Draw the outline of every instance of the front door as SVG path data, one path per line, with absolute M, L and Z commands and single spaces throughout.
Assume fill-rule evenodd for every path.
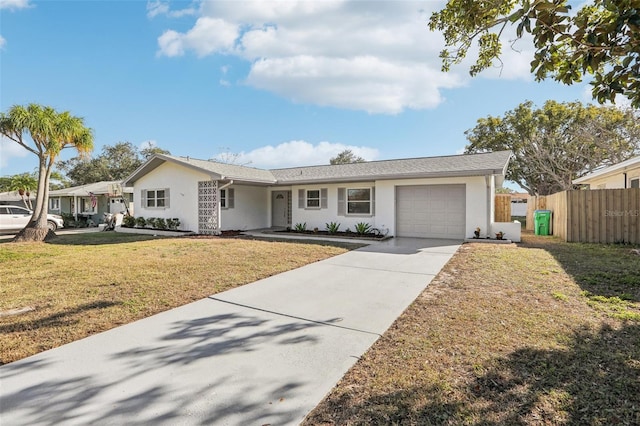
M 272 191 L 272 226 L 277 227 L 285 227 L 289 225 L 289 216 L 288 212 L 289 208 L 289 191 Z

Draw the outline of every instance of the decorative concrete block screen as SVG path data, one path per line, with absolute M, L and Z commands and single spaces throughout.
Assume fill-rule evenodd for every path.
M 200 181 L 198 184 L 198 233 L 212 235 L 217 233 L 219 225 L 218 210 L 218 181 Z

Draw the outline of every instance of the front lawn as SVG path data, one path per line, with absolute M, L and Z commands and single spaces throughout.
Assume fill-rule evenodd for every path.
M 0 365 L 172 308 L 291 269 L 345 252 L 344 248 L 320 245 L 213 238 L 156 238 L 147 236 L 103 232 L 60 236 L 49 243 L 0 243 Z M 27 311 L 15 315 L 15 310 Z
M 358 362 L 307 419 L 305 425 L 611 425 L 640 425 L 640 257 L 627 246 L 564 243 L 552 237 L 537 237 L 525 234 L 521 245 L 465 244 L 422 294 Z

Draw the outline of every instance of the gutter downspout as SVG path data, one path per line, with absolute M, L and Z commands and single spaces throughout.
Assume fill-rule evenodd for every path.
M 623 173 L 624 179 L 624 189 L 627 189 L 628 188 L 627 181 L 628 181 L 627 177 L 627 173 L 625 172 Z
M 221 216 L 221 204 L 219 199 L 220 191 L 230 186 L 234 183 L 233 179 L 232 178 L 229 182 L 223 185 L 218 188 L 218 197 L 217 209 L 218 223 L 218 227 L 217 232 L 220 233 L 222 223 Z
M 492 201 L 491 196 L 491 175 L 485 175 L 486 189 L 486 194 L 487 199 L 486 206 L 486 235 L 491 237 L 491 205 Z

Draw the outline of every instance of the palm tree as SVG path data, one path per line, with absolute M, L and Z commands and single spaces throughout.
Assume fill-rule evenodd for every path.
M 10 191 L 17 191 L 21 197 L 25 207 L 31 210 L 33 209 L 30 196 L 31 195 L 31 191 L 37 187 L 37 179 L 34 173 L 21 173 L 10 177 L 9 188 Z
M 47 219 L 47 203 L 49 191 L 49 182 L 55 161 L 62 150 L 68 148 L 75 148 L 79 155 L 87 155 L 93 148 L 93 137 L 92 130 L 84 126 L 83 118 L 73 116 L 67 111 L 59 113 L 50 107 L 46 107 L 36 104 L 30 104 L 26 106 L 15 105 L 6 113 L 0 113 L 0 133 L 36 155 L 39 159 L 37 193 L 33 217 L 33 221 L 15 237 L 13 241 L 42 241 L 48 236 Z

